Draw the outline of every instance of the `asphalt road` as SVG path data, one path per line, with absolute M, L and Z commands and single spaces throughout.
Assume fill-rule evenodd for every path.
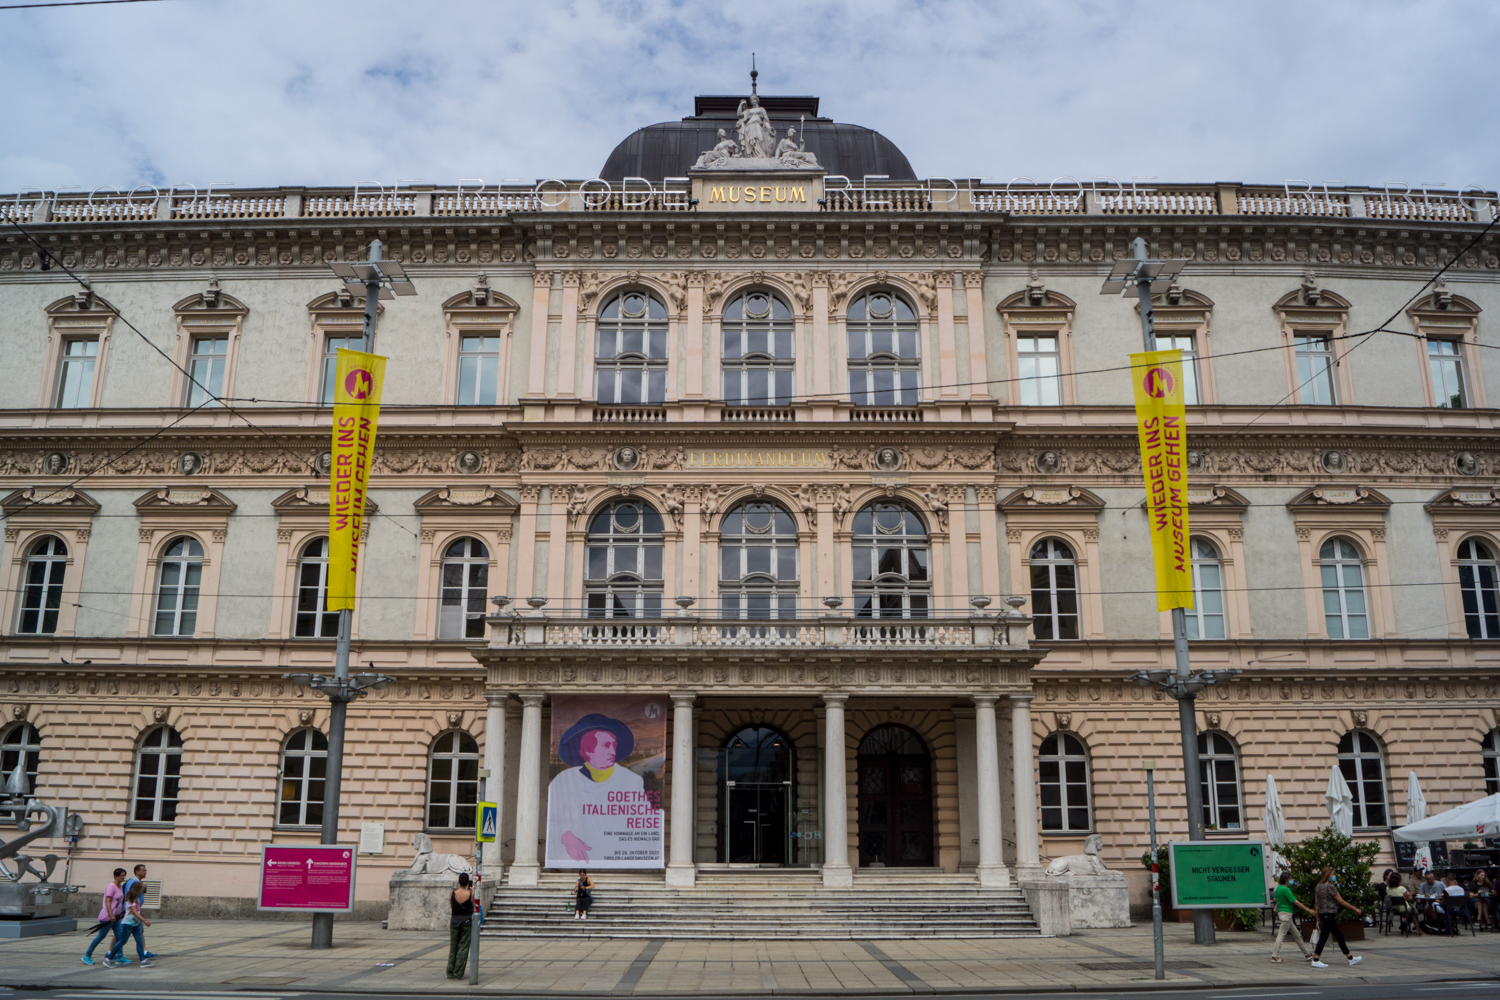
M 1166 989 L 1156 990 L 1147 985 L 1108 991 L 1059 991 L 1023 993 L 975 993 L 949 994 L 971 1000 L 1057 1000 L 1064 997 L 1070 1000 L 1452 1000 L 1456 998 L 1500 998 L 1500 978 L 1489 980 L 1468 980 L 1445 983 L 1385 984 L 1331 984 L 1327 986 Z M 259 1000 L 326 1000 L 331 994 L 252 990 L 219 991 L 182 989 L 150 991 L 105 987 L 94 989 L 19 991 L 0 989 L 0 994 L 28 1000 L 100 1000 L 107 995 L 110 1000 L 227 1000 L 232 997 L 253 997 Z M 392 1000 L 396 998 L 464 995 L 468 991 L 451 989 L 427 994 L 413 993 L 338 994 L 339 1000 Z M 789 994 L 808 1000 L 885 1000 L 902 994 L 887 993 L 864 996 L 849 993 L 821 994 Z M 521 994 L 495 994 L 475 990 L 476 995 L 504 996 L 511 1000 L 557 1000 L 556 995 L 532 998 Z M 636 1000 L 683 1000 L 683 995 L 622 994 Z M 744 1000 L 745 994 L 719 997 L 691 994 L 692 1000 Z

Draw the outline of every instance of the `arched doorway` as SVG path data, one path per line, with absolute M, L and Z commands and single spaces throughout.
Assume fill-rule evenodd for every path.
M 795 752 L 790 740 L 780 731 L 758 724 L 739 729 L 726 742 L 720 760 L 720 836 L 721 858 L 732 864 L 786 865 L 792 862 L 791 842 L 794 823 Z
M 869 731 L 858 746 L 859 866 L 926 867 L 933 866 L 933 807 L 931 781 L 932 761 L 924 742 L 913 730 L 898 724 L 882 724 Z

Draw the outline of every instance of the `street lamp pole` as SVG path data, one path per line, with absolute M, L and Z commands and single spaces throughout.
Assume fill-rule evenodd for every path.
M 384 687 L 395 679 L 379 673 L 362 673 L 351 676 L 349 670 L 352 627 L 352 609 L 340 609 L 334 678 L 312 674 L 285 674 L 286 678 L 325 694 L 331 702 L 320 843 L 329 846 L 338 844 L 342 769 L 347 706 L 370 689 Z M 355 264 L 339 262 L 332 265 L 335 274 L 352 287 L 363 286 L 365 301 L 361 351 L 369 352 L 374 344 L 380 299 L 416 293 L 399 263 L 383 261 L 383 246 L 378 239 L 371 242 L 369 261 Z M 314 912 L 311 947 L 316 950 L 332 948 L 333 912 Z
M 1191 672 L 1185 610 L 1177 606 L 1171 613 L 1176 669 L 1139 672 L 1131 677 L 1136 682 L 1161 689 L 1178 702 L 1189 832 L 1189 841 L 1204 841 L 1202 800 L 1197 742 L 1195 703 L 1196 693 L 1209 685 L 1227 680 L 1240 671 L 1231 670 Z M 1180 260 L 1150 261 L 1145 239 L 1138 237 L 1131 243 L 1132 257 L 1117 263 L 1102 290 L 1103 295 L 1118 293 L 1133 284 L 1137 292 L 1144 350 L 1150 352 L 1157 350 L 1152 297 L 1154 291 L 1165 289 L 1181 272 L 1184 262 Z M 1212 944 L 1216 941 L 1212 910 L 1195 909 L 1193 922 L 1195 944 Z

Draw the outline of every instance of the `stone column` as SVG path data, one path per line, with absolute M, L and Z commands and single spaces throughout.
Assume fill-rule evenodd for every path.
M 975 731 L 977 770 L 978 823 L 980 856 L 977 872 L 981 886 L 1000 888 L 1009 887 L 1009 872 L 1004 864 L 1002 852 L 999 765 L 995 708 L 996 696 L 975 694 Z
M 970 383 L 968 395 L 975 398 L 999 396 L 994 385 L 988 384 L 987 349 L 985 338 L 985 316 L 982 293 L 982 272 L 973 271 L 964 273 L 963 278 L 966 301 L 968 342 L 970 362 Z
M 534 272 L 534 296 L 532 306 L 532 325 L 527 390 L 527 399 L 541 401 L 545 399 L 545 378 L 548 348 L 548 331 L 550 315 L 550 299 L 552 283 L 552 273 L 548 271 Z
M 694 693 L 672 693 L 673 715 L 670 827 L 670 855 L 665 874 L 666 885 L 676 887 L 694 886 L 696 869 L 693 859 L 695 829 L 694 784 L 696 779 L 695 756 L 695 726 L 693 714 Z
M 516 839 L 514 861 L 510 870 L 509 884 L 513 886 L 535 886 L 538 882 L 541 865 L 538 856 L 538 835 L 541 817 L 540 813 L 542 749 L 542 705 L 545 695 L 538 693 L 520 694 L 523 709 L 517 799 Z
M 936 288 L 936 318 L 938 349 L 938 359 L 939 397 L 959 397 L 954 310 L 954 276 L 952 272 L 936 272 L 934 276 Z
M 485 784 L 485 798 L 496 803 L 496 840 L 484 845 L 482 856 L 487 878 L 498 883 L 503 866 L 502 860 L 505 801 L 504 749 L 506 730 L 506 707 L 510 695 L 503 693 L 486 693 L 487 709 L 484 751 L 484 767 L 490 772 Z
M 580 274 L 573 271 L 563 271 L 562 276 L 563 281 L 558 366 L 555 396 L 569 398 L 576 397 L 576 359 L 580 338 L 578 309 Z
M 828 693 L 823 696 L 825 707 L 825 730 L 824 753 L 825 776 L 824 857 L 822 876 L 824 886 L 846 888 L 852 887 L 852 871 L 848 859 L 846 754 L 845 741 L 844 708 L 848 696 L 841 693 Z
M 1016 844 L 1016 866 L 1020 875 L 1027 869 L 1040 868 L 1032 726 L 1031 719 L 1032 694 L 1010 695 L 1012 715 L 1012 747 L 1014 782 L 1014 825 Z

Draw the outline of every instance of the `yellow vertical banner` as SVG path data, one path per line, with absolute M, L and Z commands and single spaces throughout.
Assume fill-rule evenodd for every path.
M 329 522 L 330 535 L 327 592 L 327 610 L 353 609 L 369 472 L 372 463 L 386 357 L 341 349 L 337 353 L 336 378 L 333 419 Z
M 1138 436 L 1141 450 L 1159 610 L 1193 607 L 1186 463 L 1186 433 L 1181 350 L 1135 353 L 1131 357 Z

